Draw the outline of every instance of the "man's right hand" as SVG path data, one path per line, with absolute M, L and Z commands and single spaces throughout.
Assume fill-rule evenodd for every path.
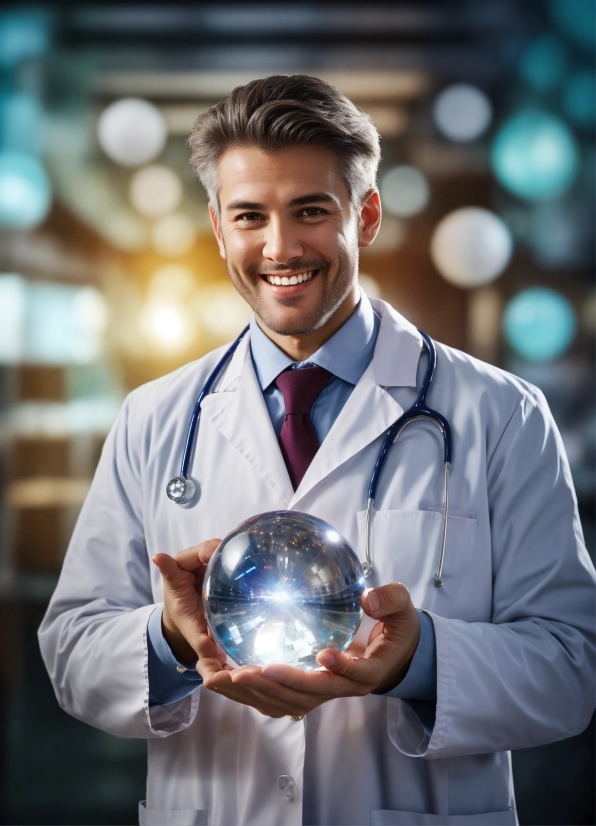
M 172 557 L 163 553 L 155 554 L 152 559 L 162 575 L 164 584 L 164 609 L 162 617 L 162 628 L 164 636 L 174 655 L 180 662 L 194 664 L 198 657 L 202 660 L 216 660 L 220 668 L 225 665 L 226 655 L 209 636 L 205 618 L 201 593 L 206 566 L 221 540 L 213 539 L 183 551 Z

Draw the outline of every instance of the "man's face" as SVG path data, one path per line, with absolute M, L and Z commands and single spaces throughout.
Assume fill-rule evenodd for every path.
M 264 326 L 279 336 L 303 336 L 323 328 L 343 304 L 350 303 L 350 313 L 357 304 L 358 247 L 371 242 L 376 232 L 376 226 L 370 240 L 362 239 L 363 217 L 351 204 L 346 184 L 340 175 L 335 154 L 323 147 L 295 146 L 271 153 L 254 147 L 233 147 L 224 152 L 218 164 L 220 216 L 211 210 L 215 233 L 232 281 Z

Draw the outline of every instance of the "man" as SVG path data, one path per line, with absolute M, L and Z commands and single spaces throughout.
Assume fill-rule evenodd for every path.
M 283 76 L 252 82 L 200 116 L 191 136 L 192 160 L 207 190 L 214 232 L 233 283 L 255 312 L 251 326 L 212 393 L 205 399 L 189 476 L 197 488 L 193 501 L 180 507 L 165 496 L 165 483 L 176 474 L 193 404 L 222 350 L 131 393 L 110 435 L 69 549 L 61 579 L 39 633 L 41 646 L 60 704 L 70 713 L 115 735 L 149 738 L 148 800 L 140 806 L 141 824 L 275 825 L 280 824 L 516 824 L 509 751 L 571 736 L 586 727 L 592 713 L 594 572 L 584 548 L 570 476 L 561 441 L 540 391 L 516 378 L 437 343 L 438 363 L 428 402 L 449 420 L 454 435 L 450 504 L 442 589 L 432 583 L 439 555 L 443 495 L 442 446 L 433 427 L 418 423 L 406 430 L 389 455 L 377 494 L 371 532 L 374 573 L 362 604 L 370 622 L 348 652 L 320 651 L 320 671 L 306 673 L 283 665 L 233 667 L 207 633 L 199 591 L 206 565 L 220 538 L 251 514 L 287 508 L 313 513 L 334 525 L 363 557 L 367 484 L 385 432 L 414 402 L 426 364 L 420 332 L 383 301 L 370 301 L 357 289 L 358 249 L 374 241 L 382 213 L 375 183 L 379 154 L 378 136 L 368 117 L 330 86 L 315 78 Z

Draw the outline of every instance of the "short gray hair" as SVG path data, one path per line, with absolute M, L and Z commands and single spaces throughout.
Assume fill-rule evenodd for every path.
M 318 78 L 302 75 L 280 75 L 252 81 L 246 85 L 236 87 L 227 98 L 212 106 L 196 120 L 188 141 L 191 151 L 191 162 L 208 194 L 211 205 L 218 209 L 218 162 L 224 151 L 233 146 L 252 146 L 274 152 L 293 145 L 320 145 L 332 150 L 338 159 L 340 172 L 347 186 L 352 202 L 359 203 L 376 185 L 376 176 L 380 158 L 380 142 L 379 135 L 370 117 L 330 84 Z

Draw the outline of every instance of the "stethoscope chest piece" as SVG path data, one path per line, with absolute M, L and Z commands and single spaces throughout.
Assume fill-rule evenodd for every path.
M 191 479 L 179 476 L 170 480 L 166 487 L 166 492 L 169 499 L 178 504 L 185 504 L 189 502 L 194 498 L 195 492 L 195 484 Z

